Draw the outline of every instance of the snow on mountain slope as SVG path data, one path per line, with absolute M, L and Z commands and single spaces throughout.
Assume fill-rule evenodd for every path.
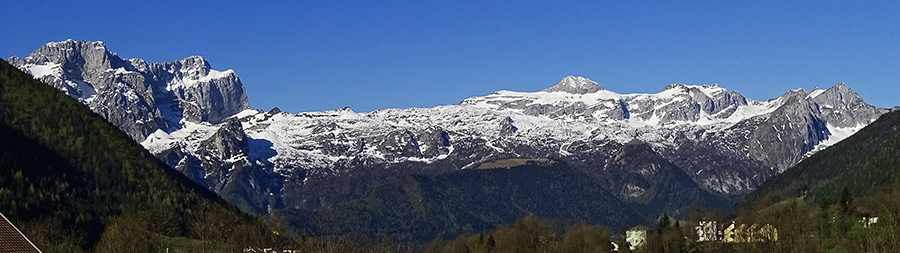
M 60 64 L 50 63 L 39 65 L 29 65 L 25 67 L 28 73 L 31 73 L 34 78 L 41 78 L 48 75 L 59 77 L 62 75 L 61 71 Z
M 566 77 L 552 87 L 539 92 L 499 91 L 485 96 L 466 99 L 457 104 L 423 108 L 389 109 L 360 113 L 347 108 L 330 111 L 289 114 L 276 109 L 267 112 L 249 108 L 242 85 L 233 70 L 214 71 L 206 60 L 196 55 L 173 63 L 148 63 L 138 59 L 121 60 L 98 42 L 67 41 L 47 44 L 25 59 L 9 58 L 11 63 L 80 100 L 129 134 L 165 162 L 249 210 L 262 213 L 272 209 L 289 207 L 314 210 L 356 199 L 383 180 L 399 175 L 471 168 L 484 161 L 514 157 L 534 158 L 545 157 L 566 161 L 601 182 L 624 202 L 648 208 L 668 208 L 660 188 L 678 192 L 679 187 L 699 187 L 713 195 L 738 196 L 816 151 L 842 140 L 887 111 L 867 104 L 844 83 L 825 90 L 792 90 L 777 98 L 757 102 L 717 85 L 670 84 L 655 94 L 618 94 L 584 77 Z M 626 159 L 649 159 L 653 162 L 637 163 Z M 665 180 L 688 180 L 673 184 Z
M 578 151 L 567 149 L 576 141 L 610 140 L 622 144 L 636 139 L 648 143 L 661 152 L 678 149 L 684 133 L 704 133 L 684 138 L 701 142 L 725 139 L 716 132 L 734 133 L 736 124 L 758 117 L 766 118 L 785 105 L 785 98 L 762 101 L 752 101 L 716 85 L 695 86 L 669 85 L 658 94 L 619 94 L 602 89 L 582 94 L 543 91 L 533 93 L 502 91 L 486 96 L 467 99 L 459 104 L 427 108 L 387 109 L 358 114 L 348 108 L 323 112 L 305 112 L 294 115 L 283 113 L 272 115 L 263 111 L 247 110 L 237 115 L 249 137 L 272 142 L 276 155 L 268 158 L 275 172 L 280 173 L 301 168 L 313 174 L 329 175 L 341 173 L 335 165 L 358 159 L 365 159 L 382 163 L 432 163 L 446 159 L 457 159 L 450 156 L 453 148 L 477 141 L 488 152 L 470 160 L 466 164 L 504 156 L 539 156 L 561 157 L 574 156 Z M 745 192 L 755 185 L 751 182 L 739 183 L 721 182 L 731 186 L 722 186 L 708 180 L 699 183 L 713 191 L 728 194 Z M 830 127 L 821 131 L 840 133 L 830 135 L 814 145 L 820 148 L 846 137 L 854 130 Z M 156 136 L 150 136 L 143 144 L 152 150 L 164 149 L 157 146 Z M 175 131 L 174 136 L 196 136 L 194 127 Z M 447 142 L 422 141 L 434 139 L 435 130 L 446 134 Z M 733 149 L 747 149 L 741 146 L 748 140 L 739 140 L 727 145 L 734 145 Z M 758 180 L 772 172 L 750 174 Z M 717 182 L 740 179 L 722 177 L 712 180 Z M 521 145 L 531 146 L 530 150 L 521 150 Z M 700 175 L 702 168 L 693 173 Z M 207 133 L 215 130 L 213 125 Z
M 205 122 L 216 124 L 231 115 L 249 107 L 242 85 L 233 71 L 213 71 L 206 60 L 198 56 L 189 57 L 177 62 L 163 63 L 147 63 L 139 59 L 124 60 L 107 50 L 103 42 L 68 41 L 47 43 L 24 59 L 11 57 L 8 62 L 32 74 L 38 79 L 52 85 L 84 103 L 139 142 L 158 129 L 166 131 L 179 128 L 181 119 L 196 123 Z

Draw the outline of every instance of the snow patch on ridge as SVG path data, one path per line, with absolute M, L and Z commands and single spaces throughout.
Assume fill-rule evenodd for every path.
M 194 87 L 204 83 L 208 83 L 212 81 L 225 78 L 236 77 L 234 70 L 230 69 L 223 71 L 219 71 L 211 69 L 210 68 L 209 73 L 196 79 L 183 78 L 179 79 L 173 79 L 166 87 L 166 91 L 173 91 L 183 89 L 189 87 Z
M 807 95 L 807 98 L 814 98 L 824 93 L 826 90 L 819 89 L 817 86 L 814 90 Z
M 25 67 L 36 79 L 49 75 L 57 77 L 61 77 L 62 73 L 61 65 L 57 63 L 47 63 L 43 65 L 32 65 L 30 64 Z
M 830 133 L 826 139 L 818 143 L 813 149 L 809 151 L 804 155 L 804 159 L 816 153 L 841 141 L 854 134 L 866 126 L 866 124 L 859 124 L 855 126 L 851 127 L 845 127 L 843 128 L 834 126 L 828 122 L 827 127 Z

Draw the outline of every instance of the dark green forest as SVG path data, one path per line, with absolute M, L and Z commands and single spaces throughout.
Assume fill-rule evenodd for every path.
M 244 247 L 274 245 L 285 242 L 255 217 L 244 214 L 211 192 L 193 183 L 176 171 L 166 166 L 122 132 L 80 103 L 48 85 L 40 82 L 3 61 L 0 65 L 0 177 L 0 211 L 13 221 L 45 252 L 126 252 L 163 251 L 167 248 L 191 251 L 232 251 Z
M 399 242 L 424 243 L 436 238 L 448 239 L 463 233 L 474 233 L 487 231 L 503 224 L 512 224 L 516 219 L 531 214 L 543 217 L 552 217 L 566 223 L 612 224 L 616 226 L 622 223 L 632 224 L 641 222 L 642 218 L 584 174 L 559 161 L 552 161 L 544 164 L 534 163 L 517 166 L 507 169 L 477 169 L 456 171 L 434 175 L 406 175 L 391 180 L 375 188 L 365 198 L 335 207 L 314 212 L 299 210 L 284 210 L 274 214 L 292 228 L 316 236 L 339 236 L 347 234 L 359 234 L 377 238 L 386 237 Z
M 463 235 L 449 241 L 435 240 L 427 245 L 425 252 L 434 253 L 467 252 L 477 253 L 482 252 L 597 252 L 610 252 L 612 248 L 609 230 L 601 226 L 592 226 L 579 223 L 566 226 L 559 222 L 530 215 L 519 219 L 510 226 L 502 226 L 488 232 L 471 235 Z

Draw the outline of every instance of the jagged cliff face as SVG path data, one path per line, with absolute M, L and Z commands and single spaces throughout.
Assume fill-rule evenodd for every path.
M 387 109 L 359 114 L 347 108 L 332 111 L 291 114 L 276 109 L 266 112 L 249 108 L 242 85 L 233 71 L 215 71 L 201 57 L 189 57 L 181 61 L 159 64 L 136 59 L 124 60 L 106 50 L 102 43 L 65 41 L 46 45 L 25 59 L 10 58 L 11 63 L 79 99 L 125 131 L 168 164 L 248 210 L 263 213 L 275 208 L 319 209 L 361 197 L 376 184 L 398 175 L 474 168 L 482 161 L 513 157 L 546 157 L 565 161 L 603 184 L 605 189 L 644 214 L 685 211 L 696 202 L 712 206 L 728 206 L 731 198 L 742 195 L 769 177 L 799 162 L 805 157 L 848 136 L 889 110 L 871 107 L 846 85 L 840 83 L 826 90 L 795 90 L 765 101 L 755 101 L 715 85 L 668 85 L 657 94 L 617 94 L 584 77 L 567 77 L 551 88 L 538 92 L 500 91 L 486 96 L 467 99 L 458 104 L 427 108 Z M 689 201 L 682 201 L 686 195 L 695 196 Z
M 205 122 L 217 124 L 227 117 L 249 108 L 246 95 L 238 77 L 230 70 L 222 72 L 211 70 L 209 63 L 201 57 L 193 56 L 177 62 L 161 63 L 147 63 L 139 59 L 124 60 L 107 50 L 102 42 L 69 41 L 50 43 L 43 46 L 24 59 L 10 58 L 9 63 L 33 74 L 36 78 L 48 83 L 85 103 L 95 112 L 102 115 L 137 141 L 141 141 L 157 130 L 169 132 L 180 128 L 182 119 L 196 123 Z

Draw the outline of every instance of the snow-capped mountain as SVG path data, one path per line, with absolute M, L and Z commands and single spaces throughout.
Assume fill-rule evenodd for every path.
M 347 107 L 332 111 L 291 114 L 275 109 L 264 111 L 249 108 L 242 84 L 233 71 L 216 71 L 201 57 L 193 56 L 180 61 L 158 64 L 136 59 L 122 60 L 99 42 L 69 41 L 47 44 L 24 59 L 11 58 L 7 61 L 83 102 L 129 134 L 165 162 L 246 209 L 263 213 L 275 208 L 319 209 L 358 198 L 378 183 L 397 175 L 475 168 L 480 162 L 509 157 L 539 158 L 546 157 L 564 161 L 588 174 L 625 202 L 644 209 L 647 215 L 663 210 L 685 210 L 693 204 L 679 202 L 677 194 L 689 190 L 703 196 L 708 203 L 726 205 L 733 197 L 746 193 L 767 178 L 799 162 L 803 158 L 850 135 L 889 110 L 868 105 L 844 83 L 824 90 L 792 90 L 777 98 L 757 102 L 717 85 L 668 85 L 656 94 L 618 94 L 584 77 L 566 77 L 554 86 L 539 92 L 499 91 L 486 96 L 469 98 L 457 104 L 423 108 L 389 109 L 358 113 Z
M 160 64 L 146 62 L 140 59 L 123 60 L 114 53 L 109 52 L 103 42 L 68 41 L 52 42 L 43 46 L 24 59 L 12 57 L 6 61 L 23 70 L 31 73 L 35 78 L 50 84 L 82 102 L 140 142 L 157 129 L 173 131 L 181 127 L 180 120 L 197 123 L 204 122 L 215 124 L 236 113 L 250 108 L 242 85 L 233 70 L 221 71 L 212 70 L 206 60 L 198 56 L 192 56 L 179 61 Z

